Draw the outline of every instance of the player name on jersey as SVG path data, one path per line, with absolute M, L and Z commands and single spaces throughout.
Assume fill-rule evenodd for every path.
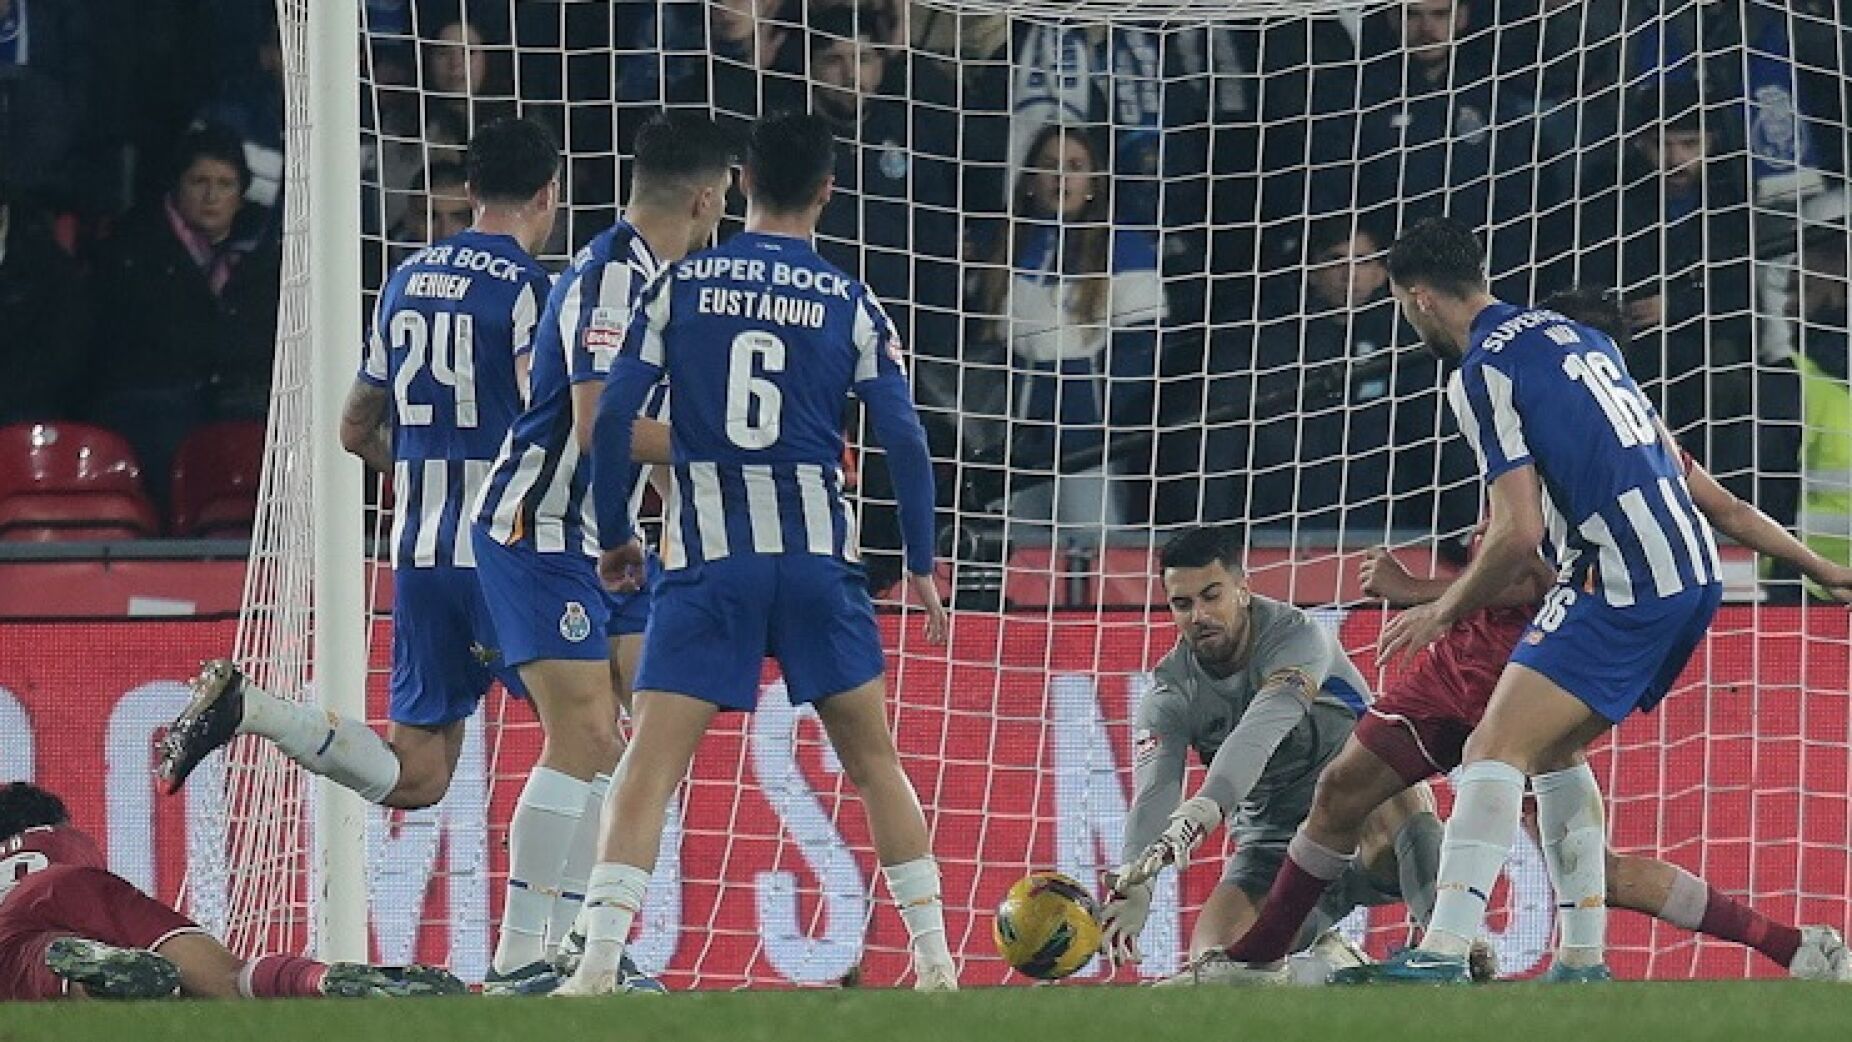
M 827 314 L 824 304 L 766 292 L 716 287 L 701 287 L 697 300 L 697 311 L 704 314 L 751 319 L 781 325 L 820 329 L 825 325 Z

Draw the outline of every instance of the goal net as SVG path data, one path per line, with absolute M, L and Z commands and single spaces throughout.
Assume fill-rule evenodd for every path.
M 1733 489 L 1843 562 L 1852 536 L 1852 397 L 1846 389 L 1846 18 L 1829 0 L 1601 4 L 1535 0 L 1385 3 L 907 3 L 903 0 L 366 3 L 362 53 L 363 291 L 372 293 L 397 259 L 468 221 L 458 165 L 470 127 L 515 112 L 550 124 L 566 148 L 564 215 L 543 259 L 555 267 L 617 216 L 637 126 L 663 106 L 705 111 L 736 126 L 773 109 L 809 106 L 838 124 L 842 158 L 818 248 L 871 285 L 901 323 L 939 477 L 942 577 L 957 616 L 949 650 L 922 643 L 918 616 L 897 602 L 898 526 L 881 456 L 851 419 L 865 556 L 883 601 L 895 730 L 935 831 L 952 941 L 973 984 L 1011 979 L 990 946 L 990 912 L 1014 878 L 1052 867 L 1090 882 L 1119 860 L 1133 754 L 1129 721 L 1176 632 L 1153 572 L 1154 551 L 1174 529 L 1199 522 L 1242 523 L 1256 592 L 1312 608 L 1377 681 L 1373 642 L 1387 616 L 1357 588 L 1359 552 L 1385 542 L 1418 574 L 1454 570 L 1483 504 L 1473 461 L 1443 406 L 1442 370 L 1397 322 L 1381 254 L 1400 226 L 1446 212 L 1480 230 L 1498 295 L 1527 304 L 1579 285 L 1619 308 L 1631 367 L 1691 452 Z M 1798 579 L 1727 548 L 1728 604 L 1664 709 L 1624 725 L 1595 751 L 1616 850 L 1672 860 L 1778 917 L 1846 926 L 1852 881 L 1852 721 L 1846 611 L 1805 604 Z M 769 670 L 759 713 L 720 721 L 678 797 L 634 953 L 676 988 L 891 983 L 906 973 L 905 933 L 883 903 L 861 812 L 810 711 L 792 708 Z M 471 728 L 452 792 L 436 809 L 370 816 L 365 852 L 374 955 L 445 961 L 467 978 L 485 970 L 499 908 L 506 822 L 540 739 L 531 711 L 495 692 Z M 229 780 L 226 917 L 276 930 L 307 905 L 310 845 L 293 768 L 240 759 Z M 288 404 L 294 339 L 279 355 L 271 472 L 242 649 L 248 666 L 302 675 L 303 592 L 264 563 L 298 553 L 321 515 L 285 477 L 310 417 Z M 1610 933 L 1620 976 L 1731 976 L 1776 972 L 1752 953 L 1615 912 Z M 1490 927 L 1508 974 L 1546 966 L 1553 907 L 1539 852 L 1524 839 L 1494 899 Z M 1176 970 L 1220 858 L 1161 884 L 1144 940 L 1146 977 Z M 374 560 L 368 706 L 384 712 L 390 572 Z M 1347 923 L 1377 954 L 1406 935 L 1398 906 Z M 291 156 L 292 188 L 316 173 Z

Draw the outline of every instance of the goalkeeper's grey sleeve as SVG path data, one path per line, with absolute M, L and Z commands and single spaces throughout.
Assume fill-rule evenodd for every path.
M 1190 747 L 1189 736 L 1184 728 L 1177 726 L 1168 702 L 1178 697 L 1175 691 L 1160 684 L 1142 699 L 1134 732 L 1135 793 L 1127 816 L 1122 847 L 1122 862 L 1128 862 L 1139 855 L 1162 834 L 1170 815 L 1180 805 L 1187 755 Z
M 1270 683 L 1259 692 L 1215 754 L 1198 794 L 1215 801 L 1226 818 L 1247 797 L 1262 776 L 1268 763 L 1281 743 L 1307 714 L 1310 704 L 1298 683 Z

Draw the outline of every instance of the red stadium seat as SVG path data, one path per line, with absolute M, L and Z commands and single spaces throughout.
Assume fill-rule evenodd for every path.
M 171 533 L 178 536 L 249 537 L 256 515 L 258 491 L 263 469 L 265 428 L 256 421 L 229 421 L 202 426 L 187 438 L 177 452 L 171 478 Z
M 139 465 L 126 441 L 108 430 L 83 424 L 58 422 L 0 426 L 0 541 L 54 541 L 139 538 L 159 532 L 159 520 L 142 489 Z

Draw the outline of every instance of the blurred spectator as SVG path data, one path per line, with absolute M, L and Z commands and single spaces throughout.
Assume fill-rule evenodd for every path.
M 282 185 L 284 174 L 284 62 L 274 4 L 262 4 L 261 36 L 253 61 L 231 61 L 234 71 L 220 82 L 216 96 L 198 111 L 196 123 L 222 126 L 241 136 L 248 170 L 251 175 L 242 218 L 248 225 L 238 230 L 241 238 L 280 234 Z
M 1304 528 L 1342 531 L 1348 536 L 1381 539 L 1389 526 L 1443 531 L 1471 524 L 1478 504 L 1469 487 L 1464 502 L 1440 517 L 1437 486 L 1469 485 L 1471 461 L 1443 449 L 1440 365 L 1424 352 L 1395 352 L 1397 319 L 1384 258 L 1387 237 L 1343 214 L 1316 220 L 1306 236 L 1303 287 L 1294 279 L 1281 279 L 1293 289 L 1291 299 L 1263 299 L 1264 316 L 1253 336 L 1252 393 L 1253 461 L 1249 514 L 1254 523 L 1295 523 Z M 1220 434 L 1212 426 L 1206 468 L 1238 484 L 1249 462 L 1239 454 L 1245 439 L 1237 429 Z M 1212 404 L 1232 404 L 1227 396 L 1211 393 Z
M 419 45 L 422 76 L 414 89 L 380 92 L 379 128 L 382 140 L 378 174 L 384 201 L 382 226 L 389 229 L 403 221 L 407 193 L 428 165 L 441 162 L 462 162 L 474 126 L 515 111 L 505 46 L 492 38 L 485 27 L 460 17 L 443 20 Z
M 451 237 L 469 227 L 473 219 L 472 209 L 467 192 L 467 171 L 461 163 L 438 162 L 413 185 L 414 191 L 403 220 L 394 230 L 390 237 L 394 244 L 416 248 Z
M 368 243 L 363 252 L 363 286 L 382 287 L 386 275 L 418 249 L 461 232 L 473 222 L 473 213 L 467 192 L 467 172 L 463 164 L 440 161 L 415 181 L 405 200 L 402 220 L 387 232 L 383 242 L 377 245 Z
M 706 53 L 702 59 L 679 63 L 671 74 L 665 101 L 680 105 L 712 104 L 716 118 L 744 123 L 778 107 L 777 100 L 792 103 L 801 102 L 803 51 L 800 0 L 715 0 L 705 6 L 705 21 L 683 26 L 681 48 Z M 638 60 L 654 62 L 657 56 L 645 52 Z
M 77 266 L 56 241 L 45 212 L 24 202 L 11 200 L 8 187 L 0 181 L 0 332 L 0 371 L 7 375 L 0 383 L 0 425 L 30 420 L 60 419 L 72 415 L 86 367 L 90 313 Z
M 1803 489 L 1799 524 L 1805 542 L 1826 557 L 1841 563 L 1852 563 L 1852 389 L 1848 355 L 1848 271 L 1852 264 L 1852 232 L 1848 232 L 1845 195 L 1841 193 L 1833 200 L 1825 200 L 1833 211 L 1819 215 L 1826 219 L 1811 228 L 1803 243 L 1791 306 L 1798 321 L 1798 365 L 1802 374 L 1804 429 L 1801 463 Z
M 1103 447 L 1110 456 L 1107 428 L 1136 425 L 1150 430 L 1156 325 L 1166 314 L 1152 234 L 1112 227 L 1101 146 L 1091 135 L 1052 123 L 1036 135 L 1012 196 L 1012 218 L 988 247 L 976 278 L 973 308 L 984 334 L 1007 348 L 1013 379 L 1001 407 L 1011 421 L 1004 453 L 1015 480 L 1008 512 L 1012 519 L 1057 521 L 1059 537 L 1082 542 L 1098 541 L 1101 526 L 1119 524 L 1126 515 L 1125 506 L 1106 480 L 1114 461 L 1069 470 L 1060 460 L 1066 454 Z M 1122 469 L 1144 474 L 1143 463 Z
M 1585 240 L 1584 270 L 1595 284 L 1620 287 L 1633 340 L 1628 365 L 1686 447 L 1746 500 L 1755 494 L 1740 485 L 1752 465 L 1753 438 L 1725 438 L 1707 426 L 1715 420 L 1755 416 L 1752 378 L 1751 247 L 1743 154 L 1720 152 L 1719 113 L 1703 106 L 1696 85 L 1674 82 L 1640 91 L 1630 102 L 1632 129 L 1624 187 L 1602 191 L 1587 202 L 1582 225 Z
M 157 498 L 161 500 L 175 448 L 195 424 L 211 420 L 262 417 L 266 414 L 277 307 L 279 251 L 273 239 L 256 243 L 232 237 L 249 178 L 239 137 L 223 128 L 207 127 L 189 132 L 178 145 L 170 190 L 152 205 L 131 216 L 105 248 L 97 264 L 95 313 L 108 319 L 97 328 L 92 357 L 96 392 L 93 418 L 123 434 L 135 448 Z
M 959 327 L 957 168 L 957 114 L 950 106 L 954 88 L 929 68 L 910 68 L 906 52 L 881 43 L 891 35 L 882 6 L 833 6 L 812 14 L 806 37 L 812 110 L 830 120 L 838 137 L 834 203 L 825 209 L 819 228 L 819 252 L 865 281 L 882 301 L 916 358 L 944 357 L 955 348 Z M 862 530 L 873 586 L 899 577 L 900 534 L 884 455 L 871 446 L 862 459 Z M 956 418 L 948 402 L 929 402 L 924 415 L 933 449 L 948 456 L 956 453 Z
M 0 177 L 10 181 L 18 196 L 59 199 L 73 176 L 67 164 L 73 145 L 85 125 L 89 76 L 86 20 L 83 5 L 69 0 L 0 0 Z
M 1522 99 L 1497 87 L 1486 37 L 1465 38 L 1473 5 L 1464 0 L 1413 0 L 1387 9 L 1374 24 L 1394 34 L 1395 44 L 1373 51 L 1366 40 L 1355 129 L 1356 201 L 1365 208 L 1382 208 L 1390 226 L 1403 227 L 1423 217 L 1444 213 L 1492 232 L 1486 237 L 1495 293 L 1502 277 L 1523 275 L 1531 265 L 1537 215 L 1564 201 L 1568 186 L 1557 182 L 1559 171 L 1539 170 L 1537 158 L 1569 150 L 1569 143 L 1540 140 L 1544 126 L 1531 117 Z M 1320 159 L 1341 161 L 1350 143 L 1326 134 Z M 1351 200 L 1327 195 L 1314 201 L 1314 209 L 1340 211 Z M 1527 283 L 1507 289 L 1528 291 Z M 1341 134 L 1342 120 L 1331 124 Z

